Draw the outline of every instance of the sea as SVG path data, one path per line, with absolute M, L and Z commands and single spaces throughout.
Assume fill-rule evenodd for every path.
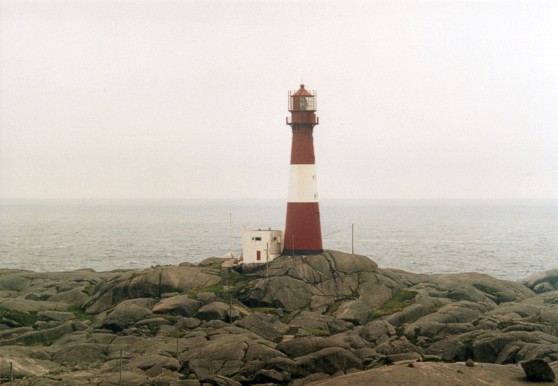
M 250 229 L 284 229 L 286 209 L 285 200 L 16 200 L 0 199 L 0 268 L 55 272 L 89 268 L 99 271 L 142 268 L 160 265 L 174 265 L 184 262 L 196 263 L 208 257 L 240 256 L 241 250 L 241 231 L 244 226 Z M 501 279 L 518 280 L 542 271 L 558 268 L 558 200 L 552 200 L 394 200 L 322 200 L 320 206 L 324 248 L 364 255 L 375 261 L 382 268 L 394 268 L 417 273 L 442 273 L 481 272 Z

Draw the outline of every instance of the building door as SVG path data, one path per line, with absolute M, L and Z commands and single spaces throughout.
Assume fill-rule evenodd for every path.
M 256 258 L 258 262 L 259 261 L 261 260 L 261 251 L 258 250 L 256 254 L 257 254 Z

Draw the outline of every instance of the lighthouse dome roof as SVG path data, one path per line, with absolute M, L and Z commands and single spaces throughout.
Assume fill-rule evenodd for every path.
M 304 84 L 301 84 L 299 90 L 298 90 L 292 95 L 297 96 L 313 96 L 310 92 L 306 90 Z

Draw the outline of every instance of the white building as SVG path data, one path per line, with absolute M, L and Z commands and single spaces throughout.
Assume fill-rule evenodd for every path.
M 283 231 L 279 230 L 247 230 L 244 228 L 242 232 L 242 246 L 243 250 L 242 255 L 242 260 L 244 264 L 261 263 L 265 263 L 271 261 L 281 255 L 283 246 Z

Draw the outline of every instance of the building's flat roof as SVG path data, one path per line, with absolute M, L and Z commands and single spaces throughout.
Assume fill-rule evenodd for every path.
M 264 232 L 277 231 L 281 231 L 283 230 L 275 229 L 257 229 L 255 230 L 247 229 L 243 231 L 250 232 Z

